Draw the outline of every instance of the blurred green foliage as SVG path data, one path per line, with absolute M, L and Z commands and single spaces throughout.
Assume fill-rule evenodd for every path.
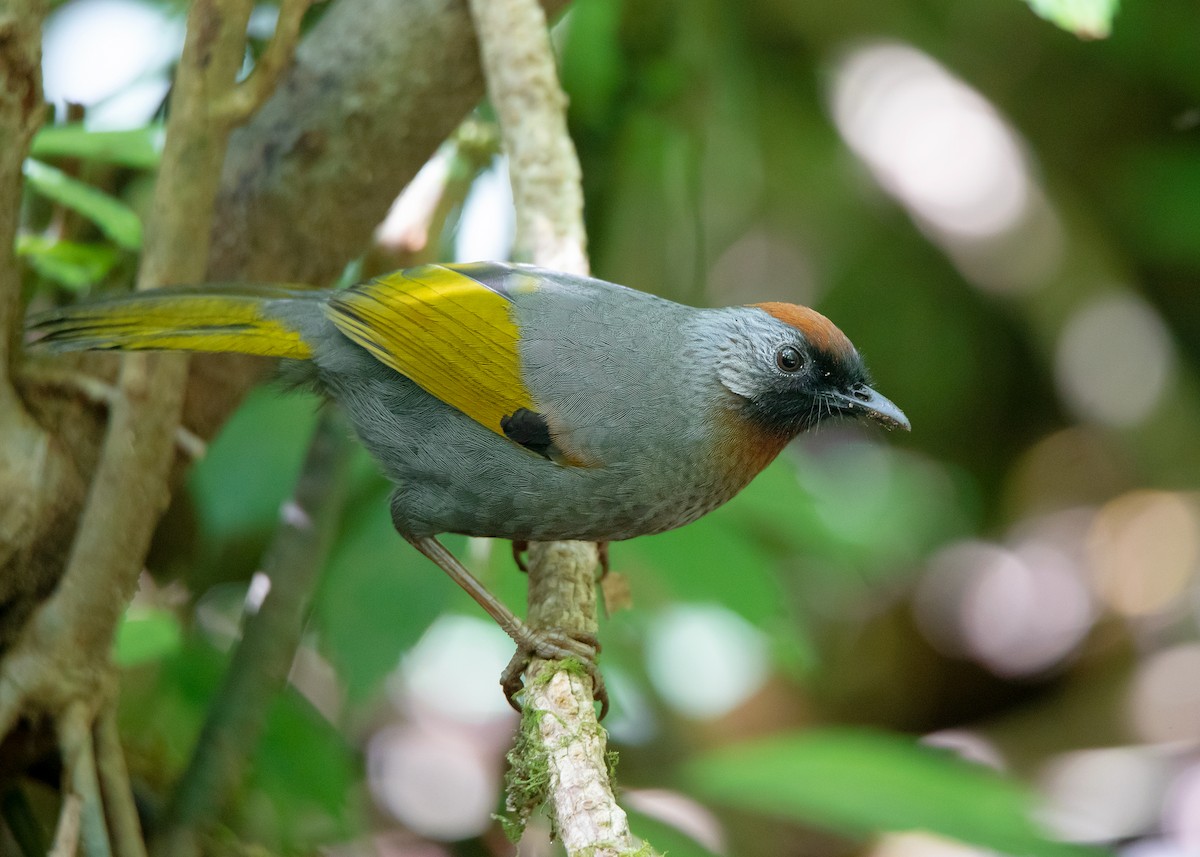
M 1046 841 L 1030 817 L 1032 805 L 1027 793 L 996 775 L 932 749 L 914 747 L 910 742 L 877 733 L 836 730 L 815 730 L 803 735 L 786 735 L 722 749 L 689 762 L 683 772 L 698 794 L 756 812 L 773 813 L 861 834 L 881 830 L 925 829 L 1005 853 L 1055 857 L 1083 856 L 1100 852 Z

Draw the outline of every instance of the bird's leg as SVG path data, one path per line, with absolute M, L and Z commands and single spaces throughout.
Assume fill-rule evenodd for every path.
M 405 538 L 419 551 L 442 569 L 478 603 L 517 644 L 517 652 L 502 674 L 501 683 L 510 704 L 516 710 L 521 710 L 513 699 L 522 687 L 521 676 L 533 657 L 551 660 L 578 659 L 593 680 L 593 695 L 601 704 L 601 718 L 606 713 L 608 706 L 607 692 L 595 661 L 601 647 L 595 635 L 588 633 L 570 633 L 557 629 L 533 629 L 501 602 L 434 537 L 411 538 Z

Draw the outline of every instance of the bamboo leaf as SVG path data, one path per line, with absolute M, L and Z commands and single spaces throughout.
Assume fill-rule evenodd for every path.
M 36 158 L 69 157 L 114 164 L 141 169 L 153 169 L 159 164 L 164 136 L 162 125 L 152 125 L 134 129 L 115 131 L 92 131 L 79 124 L 45 126 L 39 131 L 32 142 L 31 155 Z
M 26 159 L 24 166 L 24 174 L 30 186 L 45 197 L 77 212 L 95 223 L 105 234 L 119 245 L 130 250 L 140 250 L 142 237 L 141 223 L 136 213 L 121 201 L 85 183 L 71 177 L 59 169 L 33 159 Z

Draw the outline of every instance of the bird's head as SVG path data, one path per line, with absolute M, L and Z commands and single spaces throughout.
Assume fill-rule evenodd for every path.
M 717 374 L 723 387 L 732 394 L 734 406 L 742 417 L 766 433 L 789 438 L 834 416 L 866 419 L 890 429 L 910 430 L 909 420 L 897 406 L 872 388 L 864 363 L 849 339 L 829 319 L 809 308 L 787 303 L 763 303 L 727 311 L 718 346 Z

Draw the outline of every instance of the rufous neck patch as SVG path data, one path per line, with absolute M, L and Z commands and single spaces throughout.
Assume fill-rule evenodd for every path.
M 841 330 L 826 317 L 812 309 L 799 305 L 781 302 L 762 302 L 753 305 L 779 320 L 800 330 L 812 346 L 827 353 L 842 355 L 848 355 L 854 352 L 853 345 Z

